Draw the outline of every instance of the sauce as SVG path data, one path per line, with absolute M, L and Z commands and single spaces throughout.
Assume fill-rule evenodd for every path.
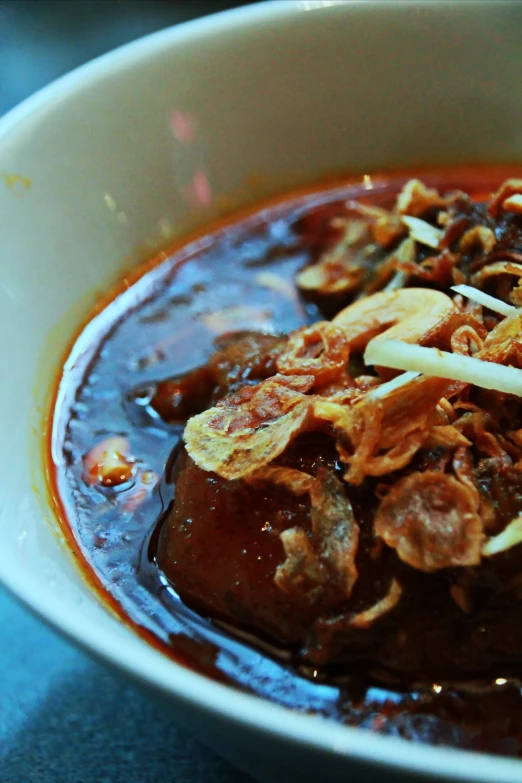
M 285 498 L 280 494 L 238 498 L 242 510 L 249 507 L 243 530 L 233 519 L 232 552 L 219 542 L 220 525 L 200 531 L 186 526 L 177 537 L 204 555 L 195 574 L 197 591 L 181 578 L 183 589 L 175 590 L 176 551 L 164 537 L 174 497 L 173 481 L 186 460 L 182 452 L 183 419 L 204 407 L 207 377 L 196 373 L 194 386 L 184 396 L 170 379 L 204 367 L 216 348 L 216 340 L 236 332 L 285 333 L 333 314 L 343 303 L 301 297 L 293 283 L 296 272 L 318 256 L 332 237 L 331 219 L 343 214 L 347 198 L 388 207 L 409 176 L 392 176 L 361 184 L 347 184 L 285 199 L 217 229 L 163 257 L 94 318 L 76 341 L 58 390 L 52 438 L 52 483 L 63 507 L 62 523 L 82 560 L 89 580 L 137 631 L 186 666 L 299 711 L 317 713 L 342 722 L 417 740 L 515 755 L 521 753 L 522 725 L 517 665 L 457 683 L 454 676 L 435 682 L 398 674 L 370 656 L 343 667 L 315 668 L 296 655 L 295 636 L 301 619 L 264 582 L 260 566 L 257 596 L 245 596 L 246 573 L 252 574 L 253 562 L 277 558 L 279 542 L 264 529 L 266 503 L 284 510 Z M 424 183 L 447 190 L 461 188 L 479 199 L 493 191 L 510 172 L 493 167 L 422 175 Z M 126 462 L 125 476 L 104 486 L 89 481 L 85 457 L 96 443 L 116 437 Z M 278 623 L 286 628 L 283 639 L 273 625 L 274 615 L 265 614 L 261 630 L 236 617 L 231 626 L 224 601 L 254 602 L 258 617 L 263 614 L 263 601 L 269 588 L 278 607 Z M 210 581 L 205 590 L 214 597 L 202 603 L 198 595 L 207 572 Z M 335 468 L 335 456 L 325 447 L 321 458 Z M 251 378 L 262 377 L 263 367 L 256 367 Z M 175 565 L 161 569 L 162 557 Z M 227 579 L 236 590 L 227 591 Z

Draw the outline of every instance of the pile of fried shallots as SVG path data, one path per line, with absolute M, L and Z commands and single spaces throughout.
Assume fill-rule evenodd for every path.
M 443 195 L 412 179 L 401 190 L 391 211 L 353 201 L 346 205 L 346 215 L 335 219 L 336 240 L 314 263 L 300 271 L 295 282 L 304 295 L 343 296 L 349 303 L 332 318 L 301 328 L 279 341 L 266 378 L 224 396 L 217 404 L 189 420 L 184 435 L 187 452 L 196 465 L 227 480 L 282 487 L 310 502 L 310 528 L 294 527 L 280 532 L 286 558 L 274 572 L 279 589 L 313 603 L 334 585 L 340 600 L 348 601 L 360 576 L 358 553 L 361 522 L 352 508 L 351 491 L 366 487 L 373 499 L 372 528 L 373 560 L 391 548 L 403 565 L 429 575 L 449 568 L 448 594 L 458 613 L 474 613 L 474 586 L 485 564 L 493 562 L 498 573 L 522 539 L 522 321 L 522 180 L 507 180 L 488 203 L 476 203 L 462 191 Z M 339 469 L 311 474 L 282 464 L 281 457 L 291 442 L 309 432 L 319 432 L 334 440 Z M 403 601 L 404 587 L 398 572 L 373 604 L 328 622 L 348 628 L 369 628 Z M 511 569 L 502 590 L 521 589 Z

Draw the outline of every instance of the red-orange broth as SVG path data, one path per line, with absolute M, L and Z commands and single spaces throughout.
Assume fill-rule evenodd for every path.
M 183 423 L 166 424 L 150 406 L 150 386 L 164 378 L 179 375 L 205 364 L 215 348 L 214 341 L 223 331 L 250 330 L 283 334 L 322 317 L 319 305 L 303 298 L 294 285 L 294 274 L 318 254 L 330 240 L 329 219 L 343 213 L 345 200 L 362 198 L 367 203 L 388 206 L 411 173 L 371 178 L 287 197 L 209 231 L 180 248 L 162 254 L 128 289 L 118 291 L 111 302 L 94 317 L 75 342 L 67 370 L 60 379 L 53 414 L 50 472 L 51 491 L 58 500 L 61 522 L 89 581 L 135 630 L 180 662 L 211 677 L 302 712 L 321 714 L 340 722 L 425 742 L 516 755 L 522 751 L 522 705 L 517 666 L 498 667 L 468 681 L 412 679 L 363 659 L 349 666 L 321 670 L 302 663 L 295 649 L 226 619 L 186 595 L 185 602 L 158 566 L 156 557 L 161 528 L 173 496 L 172 476 L 181 446 Z M 101 439 L 116 436 L 128 439 L 135 462 L 126 483 L 104 487 L 86 482 L 84 457 Z M 430 187 L 465 190 L 478 200 L 491 193 L 508 176 L 515 176 L 514 168 L 478 167 L 471 169 L 415 173 Z M 226 580 L 229 563 L 220 540 L 207 541 L 219 580 Z

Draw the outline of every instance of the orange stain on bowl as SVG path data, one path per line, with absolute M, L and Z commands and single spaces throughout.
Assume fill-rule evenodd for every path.
M 33 181 L 29 178 L 19 174 L 0 172 L 0 181 L 4 182 L 8 189 L 16 196 L 21 196 L 32 187 Z

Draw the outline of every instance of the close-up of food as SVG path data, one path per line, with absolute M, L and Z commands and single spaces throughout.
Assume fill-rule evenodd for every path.
M 189 668 L 287 707 L 410 740 L 514 756 L 522 755 L 522 546 L 522 180 L 516 167 L 479 166 L 372 175 L 290 194 L 202 231 L 196 238 L 163 251 L 104 300 L 76 338 L 57 383 L 48 446 L 49 481 L 66 537 L 80 560 L 85 577 L 109 606 L 145 639 Z

